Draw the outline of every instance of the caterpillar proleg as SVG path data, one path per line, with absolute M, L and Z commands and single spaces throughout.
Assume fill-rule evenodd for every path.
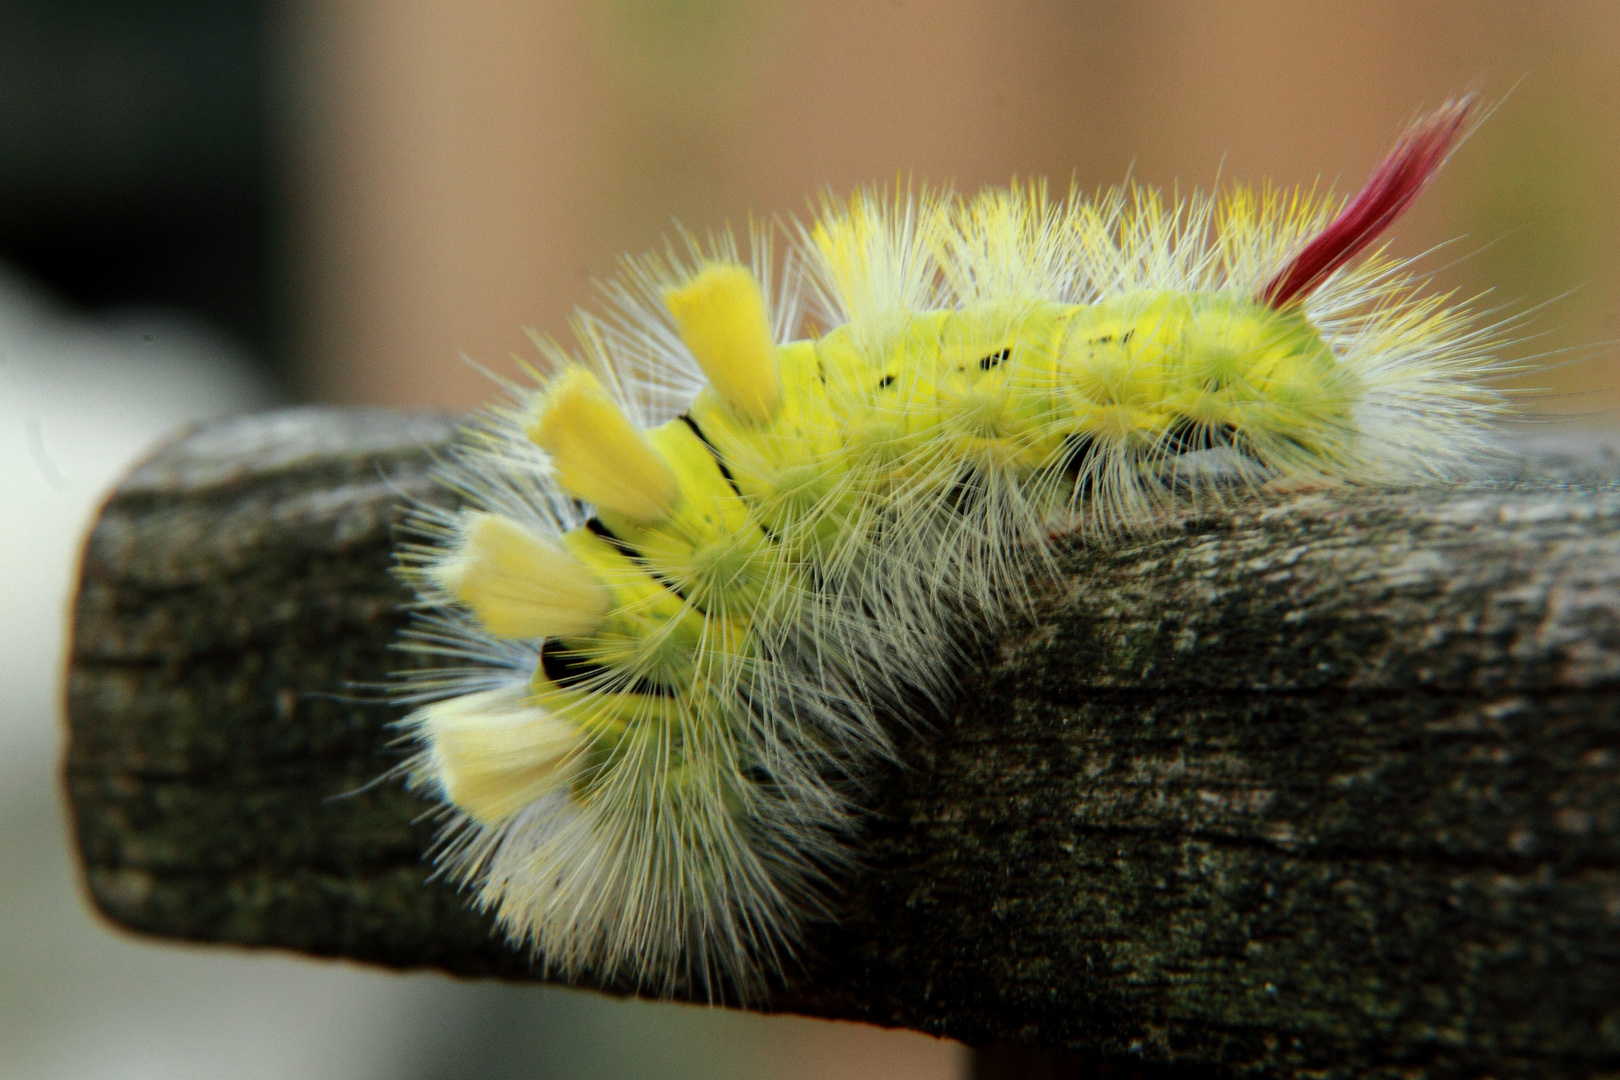
M 1152 527 L 1176 503 L 1281 481 L 1326 484 L 1446 479 L 1476 461 L 1505 402 L 1488 383 L 1503 371 L 1500 334 L 1462 305 L 1428 293 L 1411 265 L 1374 246 L 1465 136 L 1474 108 L 1466 97 L 1417 121 L 1350 200 L 1245 186 L 1171 202 L 1143 186 L 1054 199 L 1038 181 L 963 197 L 937 189 L 864 190 L 791 229 L 693 239 L 626 264 L 601 314 L 578 314 L 572 350 L 544 340 L 538 384 L 483 412 L 443 469 L 468 509 L 415 511 L 418 537 L 400 559 L 424 606 L 414 646 L 449 658 L 411 684 L 412 783 L 444 804 L 441 862 L 546 970 L 658 992 L 753 1000 L 794 957 L 806 921 L 829 916 L 832 884 L 851 862 L 862 780 L 891 747 L 879 717 L 948 697 L 953 646 L 968 620 L 992 623 L 1018 611 L 1049 562 L 1055 533 L 1076 529 L 1101 537 Z

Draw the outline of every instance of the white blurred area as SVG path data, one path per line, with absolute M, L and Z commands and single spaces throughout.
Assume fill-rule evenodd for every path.
M 67 608 L 81 537 L 104 493 L 133 462 L 183 424 L 273 405 L 271 391 L 226 342 L 180 317 L 150 311 L 88 320 L 63 310 L 15 276 L 0 270 L 0 756 L 0 1076 L 4 1080 L 282 1080 L 443 1080 L 692 1078 L 943 1078 L 961 1074 L 966 1056 L 956 1044 L 859 1026 L 634 1002 L 548 988 L 464 982 L 427 974 L 407 975 L 281 955 L 166 944 L 125 936 L 92 914 L 81 896 L 58 788 L 59 686 Z
M 195 324 L 160 313 L 133 312 L 96 321 L 75 319 L 17 275 L 0 266 L 0 522 L 0 570 L 4 601 L 0 616 L 0 799 L 8 815 L 25 805 L 44 807 L 59 736 L 58 682 L 71 577 L 75 569 L 81 535 L 103 493 L 130 464 L 164 435 L 185 423 L 262 407 L 271 395 L 226 344 Z M 0 844 L 15 841 L 12 829 L 0 830 Z M 6 873 L 7 888 L 27 875 Z

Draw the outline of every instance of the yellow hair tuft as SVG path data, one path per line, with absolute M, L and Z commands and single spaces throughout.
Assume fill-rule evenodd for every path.
M 446 796 L 477 821 L 487 825 L 498 824 L 541 797 L 571 782 L 586 741 L 576 724 L 533 703 L 524 688 L 507 688 L 469 694 L 428 705 L 417 714 L 422 731 L 433 740 L 432 769 Z
M 740 419 L 757 424 L 769 422 L 781 405 L 781 384 L 773 351 L 774 344 L 764 296 L 756 277 L 747 269 L 734 263 L 711 263 L 684 285 L 666 290 L 662 297 L 676 324 L 680 336 L 695 357 L 717 394 Z
M 585 501 L 648 524 L 666 520 L 680 498 L 676 475 L 636 429 L 590 371 L 580 366 L 570 366 L 557 375 L 537 402 L 523 429 L 533 442 L 551 455 L 558 483 L 570 493 Z
M 490 513 L 465 514 L 460 545 L 449 558 L 433 567 L 430 575 L 443 590 L 472 611 L 486 630 L 496 638 L 534 638 L 590 634 L 602 623 L 611 602 L 610 592 L 578 558 L 509 519 Z

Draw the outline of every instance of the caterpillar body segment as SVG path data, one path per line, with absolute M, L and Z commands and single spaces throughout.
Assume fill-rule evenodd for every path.
M 788 255 L 788 274 L 825 333 L 783 332 L 799 295 L 769 297 L 767 244 L 746 267 L 726 240 L 682 263 L 639 263 L 611 292 L 621 311 L 607 331 L 587 320 L 583 351 L 516 408 L 491 412 L 452 468 L 451 481 L 484 509 L 472 518 L 421 517 L 430 542 L 406 552 L 406 568 L 432 610 L 430 645 L 463 657 L 462 674 L 433 676 L 412 723 L 422 746 L 412 776 L 448 806 L 443 858 L 546 967 L 668 994 L 679 988 L 750 1000 L 792 959 L 804 920 L 825 915 L 830 881 L 848 866 L 862 780 L 891 746 L 878 717 L 948 697 L 955 642 L 966 621 L 993 622 L 1018 609 L 1049 558 L 1054 529 L 1106 535 L 1151 526 L 1173 502 L 1283 478 L 1324 484 L 1447 476 L 1475 458 L 1502 400 L 1483 384 L 1499 370 L 1491 331 L 1472 329 L 1466 310 L 1423 295 L 1403 264 L 1368 248 L 1441 163 L 1464 129 L 1465 103 L 1447 106 L 1405 137 L 1365 190 L 1341 208 L 1293 193 L 1237 191 L 1169 206 L 1142 189 L 1053 202 L 1038 183 L 961 199 L 942 193 L 864 194 L 825 209 Z

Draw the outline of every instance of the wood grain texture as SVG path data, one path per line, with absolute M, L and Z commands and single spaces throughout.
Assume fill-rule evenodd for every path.
M 1427 490 L 1310 492 L 1186 513 L 1165 532 L 1112 547 L 1072 545 L 1034 623 L 984 647 L 954 710 L 927 731 L 903 735 L 904 761 L 878 783 L 862 872 L 846 886 L 841 923 L 815 929 L 805 965 L 771 1001 L 780 1010 L 914 1028 L 967 1041 L 1058 1047 L 1189 1076 L 1620 1076 L 1620 493 L 1615 453 L 1592 439 L 1526 445 L 1503 479 Z M 428 472 L 452 425 L 424 415 L 304 410 L 223 423 L 171 444 L 134 472 L 108 502 L 86 544 L 69 669 L 67 783 L 88 890 L 108 918 L 144 933 L 521 979 L 536 975 L 421 859 L 432 833 L 420 802 L 379 776 L 399 759 L 378 688 L 409 659 L 392 650 L 406 596 L 390 574 L 390 531 L 404 498 L 444 499 Z

